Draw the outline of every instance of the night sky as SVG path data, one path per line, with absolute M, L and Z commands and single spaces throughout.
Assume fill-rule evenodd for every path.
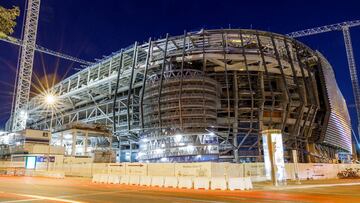
M 250 28 L 275 32 L 284 34 L 302 29 L 352 20 L 360 20 L 360 2 L 355 0 L 347 1 L 278 1 L 235 1 L 226 0 L 210 1 L 184 0 L 180 1 L 170 0 L 155 1 L 151 0 L 138 1 L 130 0 L 42 0 L 37 40 L 38 45 L 90 61 L 108 55 L 137 41 L 144 42 L 150 37 L 161 38 L 167 33 L 171 35 L 181 35 L 185 29 L 189 31 L 194 31 L 204 28 Z M 321 51 L 333 65 L 338 83 L 347 101 L 353 124 L 356 124 L 356 115 L 343 40 L 342 32 L 332 32 L 299 39 L 312 48 Z M 18 47 L 0 41 L 0 129 L 3 127 L 10 114 L 13 86 L 18 55 Z M 60 60 L 52 56 L 36 53 L 34 67 L 34 74 L 39 78 L 49 75 L 55 75 L 59 78 L 67 77 L 75 72 L 79 65 L 65 60 Z M 360 75 L 360 27 L 351 28 L 353 45 L 358 67 L 357 71 Z M 0 5 L 9 8 L 13 5 L 19 6 L 23 14 L 25 0 L 0 0 Z M 22 20 L 23 16 L 18 17 L 16 31 L 12 36 L 20 38 Z

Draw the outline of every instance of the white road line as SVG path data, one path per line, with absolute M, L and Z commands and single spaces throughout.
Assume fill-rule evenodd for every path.
M 327 187 L 344 186 L 349 186 L 360 185 L 360 183 L 339 183 L 337 184 L 319 184 L 309 185 L 293 186 L 287 186 L 275 188 L 276 187 L 274 187 L 270 189 L 277 190 L 283 190 L 300 189 L 316 188 L 321 187 Z
M 64 202 L 71 203 L 83 203 L 79 201 L 70 200 L 66 199 L 63 198 L 69 198 L 85 196 L 91 196 L 104 194 L 121 193 L 128 192 L 131 190 L 123 190 L 121 191 L 115 191 L 103 192 L 91 193 L 87 193 L 71 195 L 67 195 L 61 196 L 51 197 L 36 195 L 23 194 L 15 193 L 8 193 L 1 191 L 0 192 L 1 193 L 9 194 L 14 195 L 26 197 L 31 197 L 32 199 L 15 200 L 5 201 L 0 201 L 2 203 L 7 203 L 26 202 L 33 201 L 48 200 Z
M 48 200 L 61 202 L 72 203 L 82 203 L 79 201 L 69 200 L 60 198 L 52 197 L 43 196 L 37 195 L 19 194 L 20 193 L 6 193 L 9 194 L 15 195 L 19 196 L 33 198 L 31 199 L 17 200 L 7 201 L 1 202 L 3 203 L 7 203 L 22 202 L 31 201 Z
M 31 202 L 35 201 L 39 201 L 42 199 L 25 199 L 23 200 L 18 200 L 4 201 L 0 201 L 2 203 L 8 203 L 23 202 L 27 202 L 31 201 Z
M 93 193 L 95 192 L 89 193 L 80 194 L 70 195 L 59 196 L 56 198 L 70 198 L 75 197 L 88 196 L 92 196 L 104 194 L 122 193 L 129 192 L 133 190 L 122 190 L 120 191 L 115 191 L 101 192 Z
M 142 190 L 143 191 L 138 191 L 142 193 L 138 193 L 137 192 L 136 197 L 140 197 L 141 196 L 148 199 L 161 199 L 171 201 L 188 201 L 197 202 L 214 203 L 227 203 L 223 201 L 209 200 L 207 200 L 194 198 L 182 197 L 176 196 L 162 195 L 164 194 L 158 195 L 157 196 L 156 191 L 152 191 Z M 127 196 L 129 196 L 128 194 Z M 126 197 L 126 194 L 125 195 Z

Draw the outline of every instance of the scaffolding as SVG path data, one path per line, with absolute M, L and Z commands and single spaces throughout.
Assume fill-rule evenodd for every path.
M 318 80 L 321 61 L 316 53 L 301 43 L 285 36 L 261 31 L 228 29 L 226 30 L 202 30 L 198 32 L 192 32 L 179 36 L 167 36 L 163 39 L 153 40 L 143 44 L 136 43 L 67 78 L 56 85 L 51 90 L 57 97 L 59 105 L 53 115 L 41 105 L 41 97 L 33 97 L 29 104 L 29 112 L 28 127 L 40 129 L 56 129 L 73 122 L 92 123 L 99 123 L 112 129 L 114 137 L 113 146 L 118 149 L 118 156 L 124 157 L 126 153 L 130 153 L 130 161 L 179 161 L 204 161 L 206 156 L 211 160 L 234 161 L 260 161 L 262 156 L 260 132 L 267 129 L 280 129 L 284 137 L 285 155 L 286 160 L 291 160 L 290 150 L 299 150 L 299 161 L 308 162 L 309 143 L 322 143 L 319 132 L 324 123 L 323 113 L 331 110 L 321 106 L 324 98 L 321 85 Z M 187 141 L 186 146 L 193 146 L 193 150 L 184 150 L 176 138 L 180 134 Z M 162 160 L 155 152 L 164 155 Z M 131 156 L 138 152 L 137 157 Z

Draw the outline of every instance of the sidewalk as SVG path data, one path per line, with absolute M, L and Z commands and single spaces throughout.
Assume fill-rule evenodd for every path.
M 288 181 L 287 180 L 287 185 L 281 186 L 273 186 L 271 182 L 259 182 L 253 183 L 254 189 L 255 190 L 287 190 L 298 189 L 311 188 L 324 187 L 343 186 L 356 185 L 360 185 L 360 179 L 329 179 L 325 180 L 301 180 L 299 184 L 292 180 Z

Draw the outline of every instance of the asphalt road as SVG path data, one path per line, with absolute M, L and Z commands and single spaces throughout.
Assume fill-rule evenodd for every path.
M 329 187 L 314 187 L 307 185 L 296 186 L 292 189 L 281 190 L 257 189 L 249 191 L 200 191 L 194 190 L 157 188 L 117 185 L 99 184 L 93 183 L 89 180 L 69 178 L 63 179 L 56 179 L 28 177 L 0 177 L 0 202 L 68 202 L 72 203 L 87 202 L 104 202 L 145 203 L 152 202 L 161 203 L 165 202 L 180 203 L 212 203 L 235 202 L 324 202 L 328 203 L 335 202 L 342 202 L 351 203 L 360 202 L 360 185 L 333 186 Z

